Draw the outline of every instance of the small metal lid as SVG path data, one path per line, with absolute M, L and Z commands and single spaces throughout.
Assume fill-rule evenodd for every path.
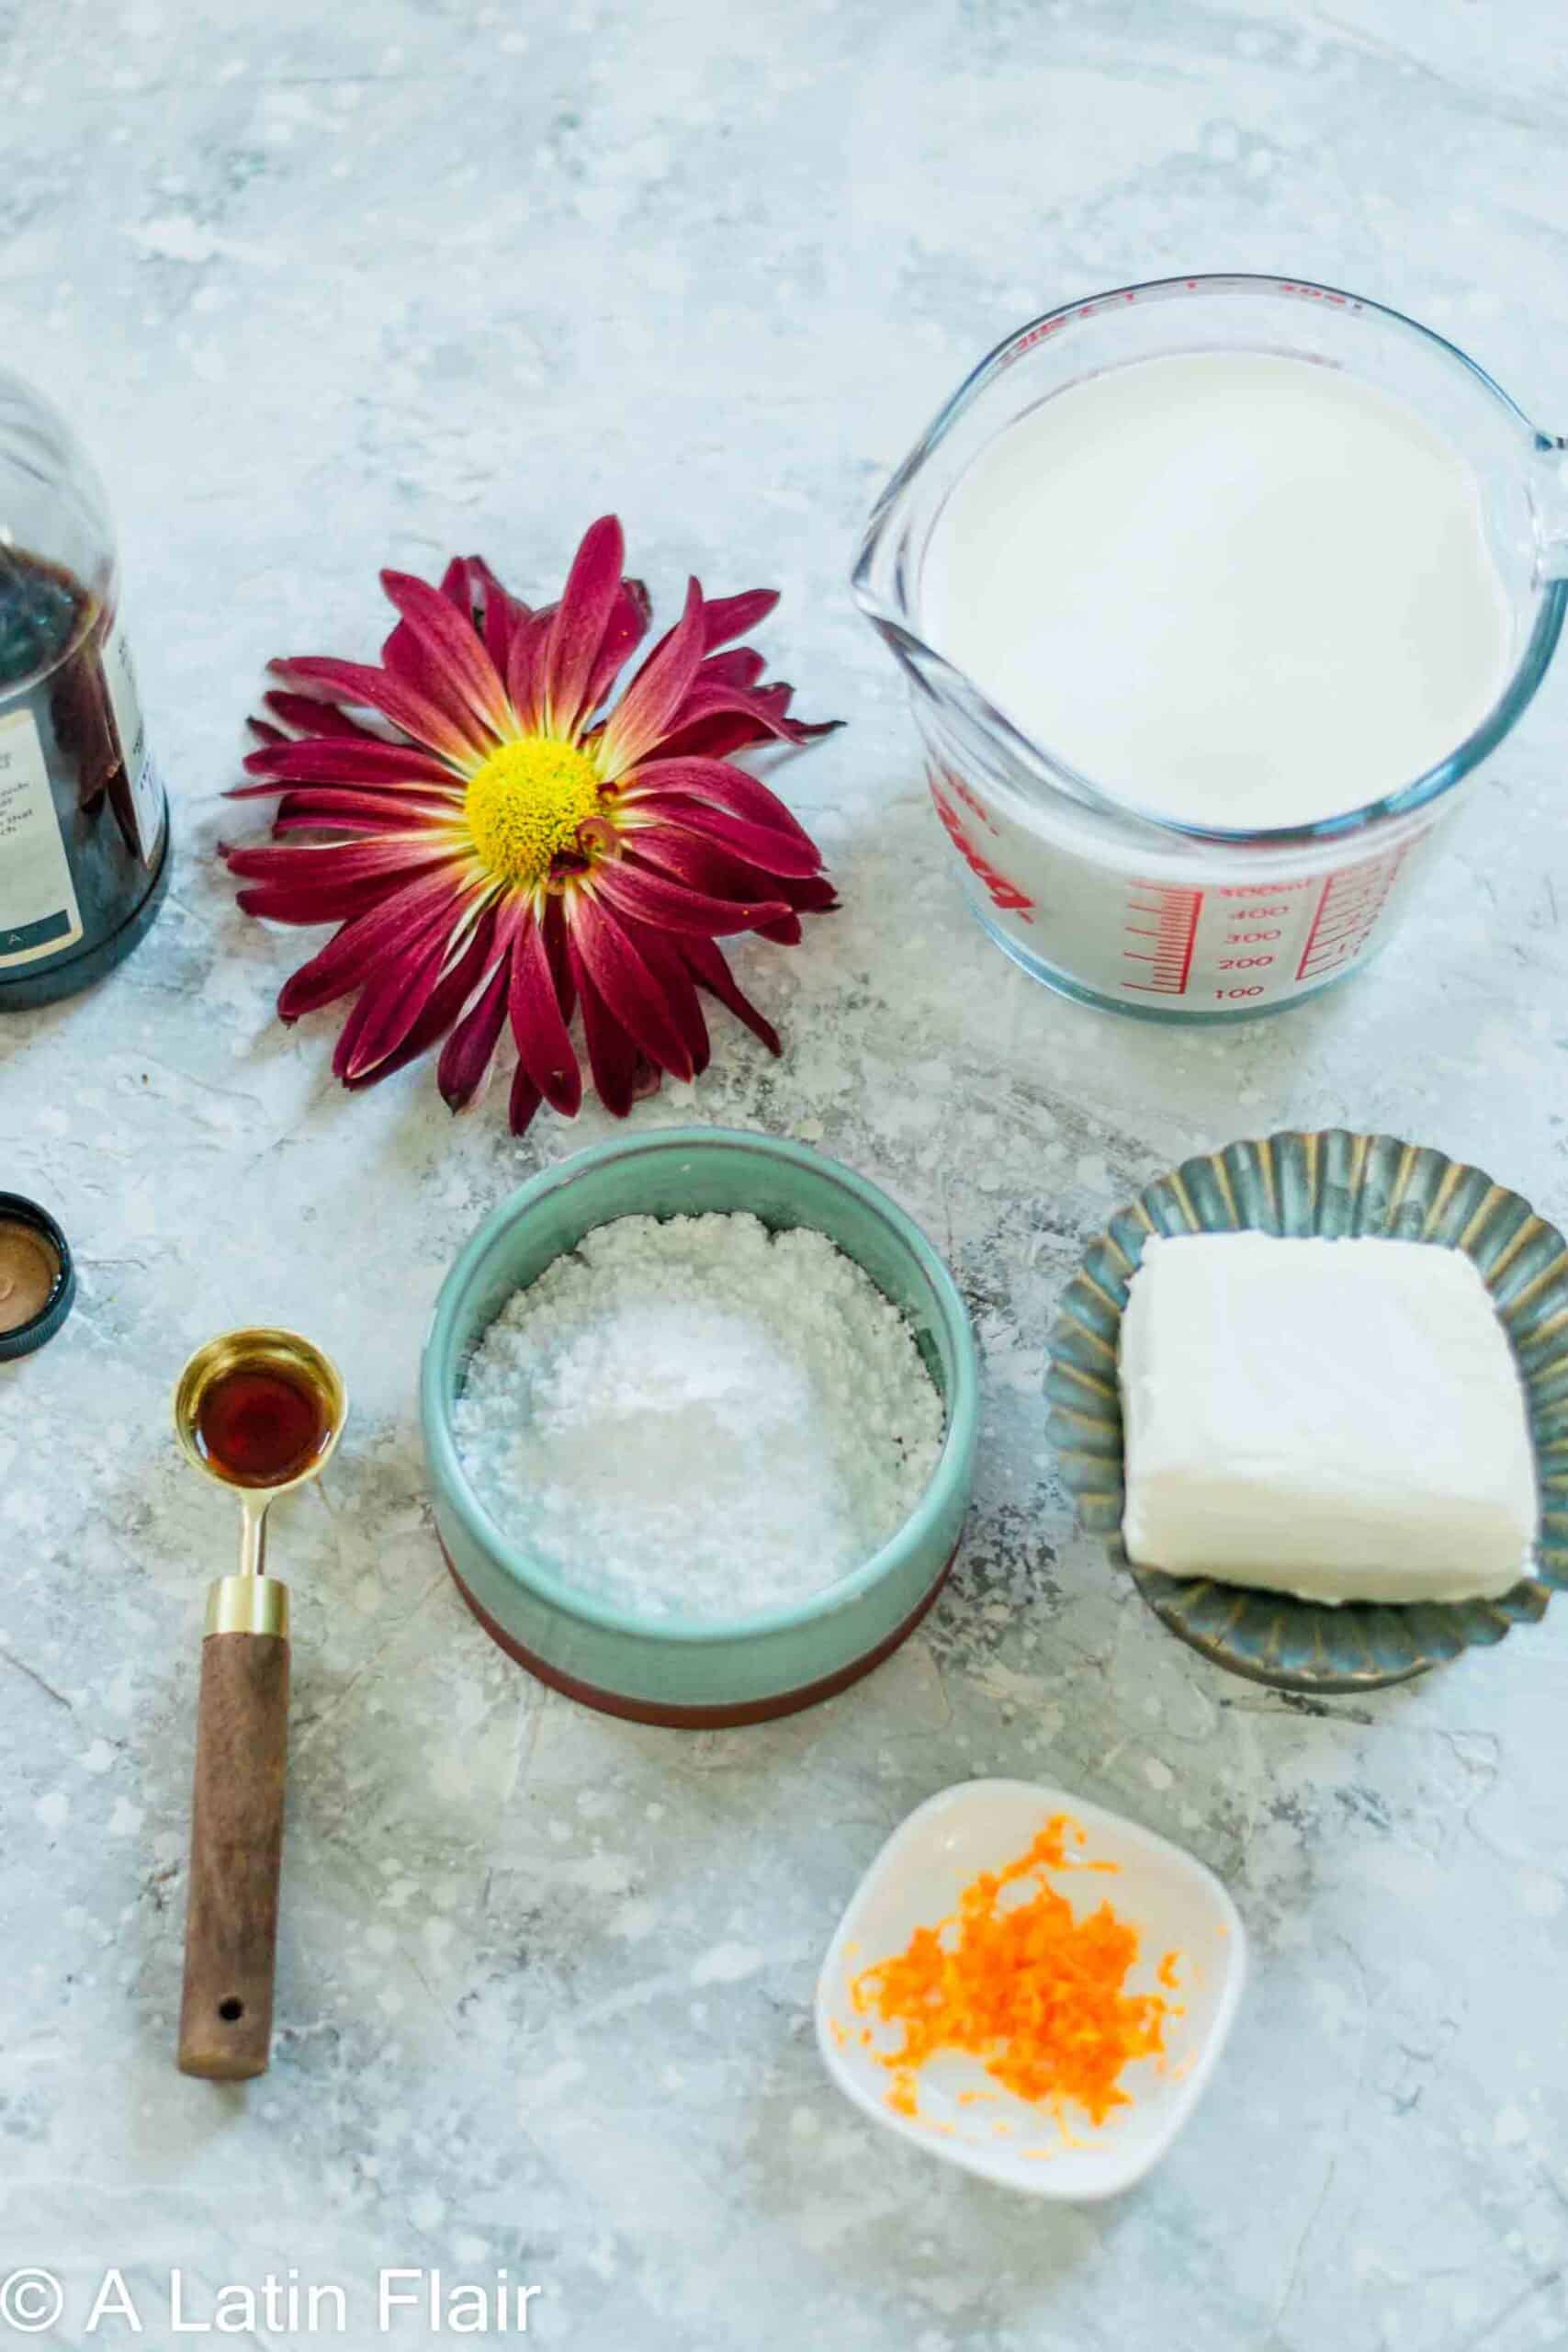
M 6 1282 L 3 1262 L 6 1228 L 20 1228 L 30 1237 L 53 1274 L 42 1304 L 24 1321 L 5 1329 L 5 1299 L 0 1295 L 0 1363 L 13 1361 L 35 1351 L 55 1335 L 68 1316 L 75 1296 L 75 1273 L 69 1242 L 56 1220 L 34 1202 L 15 1193 L 0 1193 L 0 1285 Z

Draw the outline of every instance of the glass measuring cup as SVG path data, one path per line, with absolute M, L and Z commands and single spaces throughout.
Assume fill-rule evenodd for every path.
M 852 578 L 857 601 L 905 668 L 926 753 L 930 789 L 980 923 L 1032 976 L 1080 1001 L 1166 1020 L 1232 1019 L 1282 1008 L 1357 968 L 1392 934 L 1439 831 L 1529 703 L 1555 650 L 1568 604 L 1568 489 L 1562 437 L 1538 431 L 1484 371 L 1447 340 L 1381 304 L 1305 281 L 1255 276 L 1199 276 L 1127 287 L 1047 313 L 1002 343 L 971 373 L 897 471 L 872 515 Z M 1494 707 L 1440 763 L 1416 776 L 1393 776 L 1377 800 L 1314 823 L 1243 831 L 1184 823 L 1115 797 L 1009 720 L 925 636 L 921 568 L 944 501 L 977 454 L 1017 420 L 1069 386 L 1132 361 L 1195 349 L 1276 353 L 1344 370 L 1390 392 L 1444 434 L 1470 462 L 1481 488 L 1485 529 L 1512 615 L 1511 674 Z M 1127 692 L 1137 690 L 1136 647 L 1128 647 Z

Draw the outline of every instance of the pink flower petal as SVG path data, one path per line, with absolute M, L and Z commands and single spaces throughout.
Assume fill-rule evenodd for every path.
M 637 869 L 649 868 L 665 874 L 680 883 L 716 899 L 738 902 L 772 900 L 775 896 L 786 906 L 782 888 L 775 889 L 774 880 L 709 839 L 669 827 L 627 831 L 624 837 L 628 861 Z
M 509 1125 L 512 1133 L 520 1136 L 526 1132 L 540 1106 L 543 1098 L 523 1065 L 519 1064 L 513 1072 L 509 1099 Z
M 630 802 L 646 793 L 673 792 L 701 799 L 757 825 L 790 833 L 813 852 L 818 865 L 822 862 L 808 833 L 786 805 L 758 778 L 729 762 L 705 758 L 660 758 L 643 763 L 620 788 Z
M 236 893 L 236 905 L 254 918 L 298 927 L 318 927 L 348 922 L 381 904 L 402 883 L 376 879 L 339 886 L 322 886 L 307 891 L 271 885 L 252 885 Z
M 570 1028 L 577 1009 L 576 979 L 568 950 L 565 898 L 554 898 L 548 901 L 545 912 L 543 928 L 549 966 L 562 1018 Z
M 780 716 L 787 713 L 793 701 L 795 689 L 787 681 L 774 681 L 756 690 L 756 699 L 765 704 Z M 792 740 L 813 741 L 840 730 L 844 722 L 838 720 L 823 722 L 807 722 L 791 720 L 796 735 Z
M 728 758 L 735 752 L 775 741 L 771 729 L 744 716 L 720 713 L 692 724 L 673 727 L 659 748 L 660 756 Z
M 347 833 L 397 834 L 423 846 L 432 846 L 432 826 L 439 822 L 452 823 L 455 812 L 450 803 L 414 800 L 405 795 L 310 786 L 284 788 L 272 821 L 274 836 L 307 828 Z
M 660 983 L 629 935 L 607 910 L 595 904 L 592 885 L 576 895 L 570 933 L 607 1009 L 650 1059 L 688 1083 L 694 1074 L 690 1052 L 664 998 Z
M 481 760 L 491 746 L 488 735 L 454 697 L 449 704 L 433 702 L 382 668 L 321 657 L 296 657 L 277 661 L 269 665 L 274 673 L 295 684 L 317 683 L 343 700 L 378 710 L 417 741 L 465 771 Z
M 712 651 L 766 617 L 779 602 L 777 591 L 753 591 L 728 599 L 702 599 L 702 642 L 705 652 L 696 675 L 728 679 L 750 686 L 765 670 L 765 658 L 753 649 L 739 649 L 729 654 Z M 654 657 L 663 652 L 675 634 L 671 629 L 660 639 L 653 650 Z
M 418 1019 L 400 1045 L 372 1066 L 355 1074 L 343 1075 L 340 1081 L 348 1091 L 359 1091 L 373 1087 L 424 1056 L 446 1035 L 452 1022 L 455 1003 L 444 979 L 438 982 Z
M 766 667 L 764 657 L 753 649 L 743 647 L 708 656 L 699 666 L 698 678 L 717 683 L 738 684 L 744 688 L 753 687 L 763 675 Z
M 709 677 L 695 679 L 677 708 L 670 712 L 666 732 L 671 734 L 718 715 L 741 714 L 752 720 L 762 732 L 797 744 L 813 735 L 830 731 L 841 722 L 827 722 L 811 729 L 787 717 L 776 699 L 771 697 L 767 689 L 756 692 L 725 681 Z
M 544 654 L 544 707 L 551 733 L 571 741 L 581 718 L 592 708 L 586 699 L 611 618 L 619 600 L 625 551 L 623 530 L 617 517 L 608 514 L 591 525 L 579 548 L 552 620 Z
M 830 879 L 819 874 L 800 877 L 768 875 L 712 839 L 662 829 L 626 834 L 628 855 L 638 867 L 648 863 L 693 888 L 723 899 L 750 899 L 776 895 L 795 916 L 802 911 L 827 911 L 839 904 Z M 784 935 L 769 924 L 759 923 L 759 933 L 772 939 Z M 798 927 L 790 933 L 791 943 L 799 936 Z
M 511 640 L 515 628 L 529 617 L 529 608 L 507 592 L 484 560 L 476 556 L 468 560 L 468 582 L 473 606 L 481 613 L 480 632 L 487 650 L 500 678 L 507 678 Z
M 837 910 L 840 904 L 836 888 L 829 876 L 821 874 L 803 878 L 780 877 L 776 883 L 779 892 L 796 911 L 828 912 Z
M 695 986 L 681 955 L 679 939 L 671 934 L 643 926 L 636 933 L 637 947 L 663 990 L 672 1017 L 680 1028 L 695 1075 L 700 1076 L 707 1068 L 712 1055 L 708 1030 Z
M 437 1069 L 437 1084 L 444 1100 L 455 1113 L 468 1108 L 480 1097 L 488 1082 L 496 1048 L 506 1019 L 511 962 L 504 954 L 498 957 L 468 1005 L 463 1009 L 442 1051 Z
M 777 591 L 758 590 L 722 599 L 704 599 L 702 608 L 702 637 L 705 654 L 713 657 L 704 661 L 698 673 L 705 675 L 720 664 L 726 665 L 716 674 L 729 674 L 728 663 L 738 659 L 745 662 L 747 673 L 740 682 L 750 685 L 765 669 L 765 659 L 752 649 L 743 649 L 739 655 L 715 654 L 713 650 L 741 635 L 768 616 L 779 602 Z M 655 645 L 655 654 L 663 651 L 674 632 L 670 631 Z
M 591 716 L 604 700 L 625 663 L 647 632 L 652 608 L 647 589 L 641 580 L 625 579 L 606 628 L 599 657 L 583 699 L 583 713 Z
M 553 607 L 534 612 L 513 628 L 509 652 L 507 681 L 509 697 L 518 723 L 525 732 L 534 731 L 542 722 L 544 660 L 553 617 Z
M 527 607 L 510 596 L 486 561 L 478 556 L 451 559 L 441 582 L 441 591 L 480 640 L 500 679 L 505 678 L 507 651 L 514 618 L 527 616 Z
M 333 1073 L 347 1086 L 365 1082 L 400 1046 L 426 1011 L 451 949 L 444 926 L 437 925 L 395 963 L 378 967 L 375 977 L 365 985 L 339 1035 L 333 1059 Z
M 381 573 L 382 587 L 427 659 L 423 668 L 433 683 L 421 682 L 423 692 L 432 695 L 434 681 L 441 681 L 448 693 L 457 695 L 471 718 L 497 738 L 509 729 L 510 716 L 502 681 L 467 615 L 460 616 L 448 598 L 416 576 L 388 570 Z
M 468 564 L 465 559 L 455 556 L 449 560 L 439 584 L 439 592 L 470 626 L 474 625 L 475 601 L 470 590 Z
M 707 600 L 704 612 L 704 640 L 708 650 L 745 635 L 767 618 L 779 604 L 779 592 L 771 590 L 753 590 L 725 598 Z
M 681 622 L 643 663 L 605 724 L 600 745 L 602 771 L 610 777 L 624 774 L 655 748 L 673 716 L 690 692 L 703 652 L 703 603 L 699 582 L 691 580 Z M 728 694 L 740 690 L 720 687 L 712 690 Z
M 310 783 L 383 786 L 402 781 L 429 783 L 460 795 L 464 780 L 449 764 L 411 744 L 406 746 L 367 738 L 315 739 L 288 741 L 248 753 L 243 763 L 248 774 L 260 777 Z
M 606 1008 L 581 957 L 573 926 L 566 933 L 566 946 L 580 1000 L 591 1070 L 600 1099 L 614 1116 L 626 1117 L 635 1098 L 642 1058 L 635 1044 Z
M 339 844 L 353 841 L 381 841 L 408 838 L 406 811 L 397 819 L 359 814 L 350 820 L 340 816 L 323 817 L 306 808 L 299 811 L 281 807 L 273 822 L 270 834 L 277 842 L 292 842 L 307 835 L 315 837 L 318 844 L 330 841 Z
M 804 878 L 821 871 L 821 857 L 816 847 L 795 826 L 788 830 L 739 817 L 696 797 L 661 792 L 637 796 L 630 805 L 639 820 L 650 812 L 667 820 L 669 823 L 649 827 L 639 822 L 627 827 L 627 836 L 640 849 L 671 827 L 703 836 L 728 846 L 766 874 Z
M 243 878 L 298 887 L 357 880 L 376 876 L 390 879 L 411 874 L 437 862 L 456 867 L 451 845 L 425 833 L 415 842 L 348 842 L 322 846 L 219 845 L 231 872 Z
M 626 863 L 605 861 L 593 867 L 592 886 L 616 911 L 660 929 L 707 935 L 735 934 L 754 929 L 761 922 L 778 921 L 790 910 L 780 901 L 737 902 L 705 895 L 670 882 L 649 871 L 635 869 Z
M 461 1010 L 490 951 L 491 927 L 489 917 L 482 920 L 467 948 L 442 971 L 417 1021 L 412 1024 L 400 1045 L 362 1075 L 344 1078 L 344 1083 L 352 1091 L 376 1083 L 423 1055 L 446 1035 Z
M 558 998 L 555 978 L 541 926 L 531 910 L 525 908 L 516 925 L 513 944 L 509 1011 L 519 1057 L 540 1092 L 562 1116 L 575 1117 L 581 1102 L 581 1074 Z
M 698 985 L 716 997 L 761 1041 L 774 1057 L 782 1055 L 783 1047 L 778 1033 L 739 988 L 721 952 L 709 941 L 692 937 L 680 941 L 678 949 Z
M 463 697 L 456 692 L 450 675 L 406 621 L 399 621 L 384 640 L 378 656 L 383 669 L 409 691 L 443 710 L 450 709 L 461 728 L 478 727 L 487 746 L 492 748 L 498 730 L 474 719 Z
M 461 903 L 439 876 L 413 882 L 344 924 L 318 954 L 296 971 L 285 984 L 278 1000 L 279 1015 L 288 1022 L 316 1010 L 359 987 L 378 966 L 411 956 L 435 931 L 449 936 L 460 922 Z
M 358 723 L 334 704 L 306 694 L 272 691 L 264 695 L 265 705 L 299 735 L 314 738 L 328 735 L 383 745 L 390 739 Z

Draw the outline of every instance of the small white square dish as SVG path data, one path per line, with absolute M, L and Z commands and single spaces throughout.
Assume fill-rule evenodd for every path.
M 823 2061 L 838 2086 L 870 2117 L 922 2149 L 984 2177 L 1047 2199 L 1087 2201 L 1116 2195 L 1139 2181 L 1168 2151 L 1209 2082 L 1233 2021 L 1246 1976 L 1246 1930 L 1225 1888 L 1204 1865 L 1152 1831 L 1064 1792 L 1020 1781 L 988 1778 L 957 1784 L 931 1797 L 903 1822 L 874 1858 L 847 1907 L 818 1976 L 816 2029 Z M 934 2055 L 919 2073 L 915 2115 L 889 2104 L 895 2079 L 882 2055 L 900 2047 L 901 2032 L 857 2008 L 852 1989 L 858 1974 L 904 1950 L 917 1927 L 934 1928 L 956 1910 L 962 1892 L 983 1871 L 999 1871 L 1023 1855 L 1054 1815 L 1083 1830 L 1082 1860 L 1115 1865 L 1111 1875 L 1081 1867 L 1051 1872 L 1049 1882 L 1080 1918 L 1105 1900 L 1139 1933 L 1138 1957 L 1124 1986 L 1133 1995 L 1162 1990 L 1156 1973 L 1166 1953 L 1177 1953 L 1163 2053 L 1127 2065 L 1120 2082 L 1129 2099 L 1098 2125 L 1072 2109 L 1064 2120 L 1000 2088 L 978 2059 L 955 2052 Z

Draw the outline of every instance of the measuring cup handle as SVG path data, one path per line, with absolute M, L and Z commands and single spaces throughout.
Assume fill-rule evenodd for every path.
M 182 2072 L 213 2080 L 242 2080 L 264 2074 L 269 2062 L 286 1781 L 289 1657 L 286 1616 L 276 1606 L 272 1614 L 283 1631 L 221 1630 L 209 1633 L 203 1645 L 179 2061 Z M 224 1583 L 266 1587 L 271 1578 L 234 1578 Z

